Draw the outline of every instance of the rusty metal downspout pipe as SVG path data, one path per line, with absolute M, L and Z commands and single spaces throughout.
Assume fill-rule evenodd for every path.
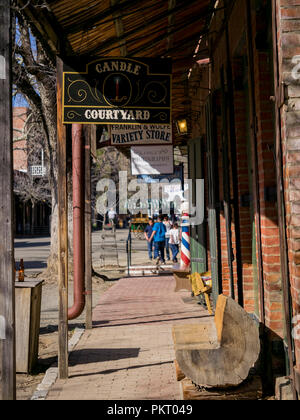
M 85 290 L 84 267 L 84 212 L 83 191 L 84 187 L 83 176 L 83 126 L 79 124 L 72 124 L 72 162 L 73 184 L 73 252 L 74 280 L 73 284 L 74 290 L 74 302 L 72 307 L 68 309 L 68 319 L 71 320 L 77 318 L 83 312 L 85 305 Z

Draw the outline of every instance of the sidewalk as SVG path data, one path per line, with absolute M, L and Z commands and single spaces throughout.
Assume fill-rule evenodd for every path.
M 198 305 L 194 303 L 184 303 L 183 299 L 189 301 L 190 292 L 174 293 L 175 281 L 172 277 L 160 277 L 124 278 L 120 280 L 103 295 L 93 313 L 94 329 L 90 331 L 86 331 L 75 350 L 70 357 L 69 380 L 58 380 L 49 393 L 47 399 L 52 400 L 60 399 L 65 400 L 91 399 L 96 400 L 141 400 L 145 399 L 174 400 L 181 398 L 179 384 L 176 380 L 173 362 L 175 358 L 172 337 L 172 326 L 176 324 L 201 322 L 207 319 L 208 313 Z

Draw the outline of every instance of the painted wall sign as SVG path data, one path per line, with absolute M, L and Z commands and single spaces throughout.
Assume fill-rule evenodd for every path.
M 172 174 L 174 170 L 173 146 L 161 146 L 154 145 L 150 146 L 131 146 L 131 167 L 132 175 L 155 175 Z
M 171 124 L 163 125 L 124 125 L 121 124 L 117 125 L 110 125 L 110 131 L 111 145 L 114 146 L 142 145 L 161 144 L 172 144 L 172 128 Z
M 87 64 L 85 69 L 75 72 L 71 67 L 64 66 L 63 81 L 64 85 L 63 112 L 63 123 L 104 124 L 171 124 L 171 78 L 172 68 L 170 59 L 143 59 L 111 58 L 107 57 L 97 59 Z

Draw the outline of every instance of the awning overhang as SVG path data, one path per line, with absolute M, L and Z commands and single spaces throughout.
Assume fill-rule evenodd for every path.
M 199 41 L 207 36 L 209 29 L 209 23 L 214 12 L 215 1 L 209 0 L 145 0 L 141 1 L 133 0 L 52 0 L 33 0 L 28 4 L 27 0 L 17 0 L 18 5 L 23 8 L 33 32 L 54 59 L 57 54 L 63 58 L 77 58 L 81 61 L 86 60 L 90 57 L 122 56 L 131 57 L 171 57 L 173 62 L 172 105 L 172 117 L 174 121 L 186 111 L 186 80 L 192 66 L 200 59 L 208 57 L 208 51 L 205 47 L 206 41 L 202 42 L 199 50 Z M 180 143 L 182 138 L 178 137 L 175 143 Z

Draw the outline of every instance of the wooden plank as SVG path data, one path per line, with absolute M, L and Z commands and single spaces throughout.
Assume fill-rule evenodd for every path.
M 31 288 L 17 288 L 15 297 L 16 305 L 16 310 L 15 314 L 16 320 L 16 372 L 21 373 L 28 373 L 29 352 L 30 332 L 30 322 L 31 292 Z
M 16 372 L 21 373 L 30 373 L 38 360 L 38 350 L 39 338 L 40 318 L 42 281 L 37 281 L 33 287 L 32 282 L 24 282 L 25 286 L 19 287 L 19 283 L 16 283 L 15 295 L 16 309 Z M 27 288 L 26 283 L 29 284 Z
M 28 367 L 28 371 L 31 373 L 38 361 L 39 337 L 40 321 L 41 307 L 42 287 L 42 283 L 40 283 L 32 289 L 31 294 L 31 315 L 30 313 L 31 318 L 30 333 L 29 354 Z
M 59 335 L 58 363 L 59 369 L 59 376 L 62 380 L 68 377 L 68 208 L 67 185 L 67 172 L 66 161 L 67 157 L 66 144 L 66 129 L 62 122 L 62 87 L 63 63 L 61 59 L 57 56 L 57 119 L 58 159 L 58 226 L 58 264 L 59 310 L 59 323 L 58 327 Z
M 122 15 L 120 11 L 116 11 L 112 15 L 115 20 L 115 26 L 116 34 L 118 38 L 122 37 L 124 34 L 124 30 L 122 20 Z M 121 41 L 119 41 L 120 51 L 120 55 L 124 57 L 127 56 L 126 38 L 125 40 Z M 120 3 L 120 0 L 111 0 L 111 7 L 113 8 Z
M 85 143 L 85 279 L 86 301 L 86 329 L 92 329 L 92 243 L 91 220 L 91 142 L 92 126 L 88 126 L 84 131 Z
M 12 50 L 11 37 L 12 29 L 11 4 L 10 0 L 2 0 L 0 4 L 0 142 L 1 146 L 0 151 L 0 263 L 0 322 L 3 328 L 0 334 L 1 372 L 2 387 L 1 394 L 2 400 L 14 400 L 16 396 L 15 363 L 15 325 L 14 264 L 13 221 L 13 168 L 12 145 L 12 83 L 11 64 Z

